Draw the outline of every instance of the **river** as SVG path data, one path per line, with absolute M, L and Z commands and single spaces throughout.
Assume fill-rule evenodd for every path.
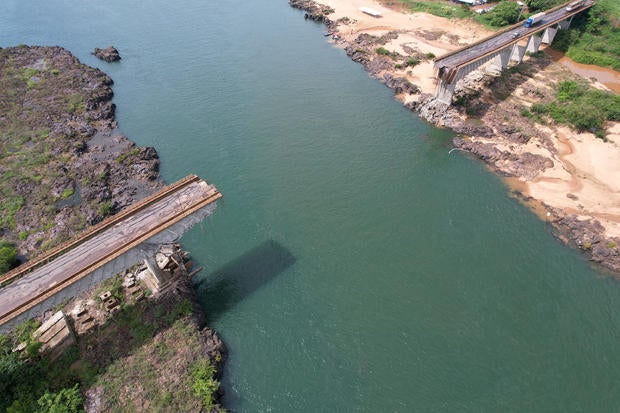
M 118 120 L 122 131 L 139 144 L 155 146 L 162 158 L 162 176 L 168 183 L 193 172 L 216 184 L 225 196 L 215 214 L 183 237 L 182 243 L 207 270 L 195 280 L 210 322 L 221 334 L 231 352 L 223 380 L 227 406 L 236 412 L 484 412 L 610 412 L 620 407 L 620 286 L 618 281 L 591 268 L 581 256 L 552 237 L 549 227 L 508 194 L 508 188 L 481 164 L 458 151 L 448 154 L 452 132 L 431 127 L 394 100 L 391 93 L 325 40 L 320 24 L 304 21 L 302 12 L 290 8 L 284 0 L 226 1 L 46 0 L 5 0 L 0 3 L 0 46 L 35 44 L 64 46 L 89 65 L 100 67 L 113 77 Z M 89 54 L 93 48 L 114 44 L 124 59 L 118 64 L 102 63 Z

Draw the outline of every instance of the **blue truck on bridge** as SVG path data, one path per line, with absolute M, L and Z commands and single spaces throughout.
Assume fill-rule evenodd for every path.
M 529 17 L 523 24 L 524 27 L 529 28 L 530 28 L 542 21 L 543 21 L 545 16 L 546 16 L 546 12 L 540 12 Z

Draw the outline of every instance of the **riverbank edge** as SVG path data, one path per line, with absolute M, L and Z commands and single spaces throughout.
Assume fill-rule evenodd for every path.
M 34 46 L 20 45 L 15 47 L 0 48 L 2 52 L 9 55 L 10 64 L 17 63 L 16 69 L 27 74 L 18 79 L 13 75 L 7 75 L 8 80 L 4 84 L 15 85 L 15 90 L 4 89 L 16 100 L 9 102 L 19 110 L 13 114 L 28 113 L 31 130 L 47 127 L 47 135 L 40 138 L 43 143 L 55 147 L 57 154 L 65 155 L 65 163 L 52 162 L 40 166 L 58 175 L 48 186 L 60 193 L 70 188 L 72 194 L 77 192 L 76 202 L 50 206 L 52 218 L 29 211 L 19 211 L 12 228 L 0 228 L 0 235 L 16 244 L 23 255 L 36 256 L 53 245 L 75 235 L 82 227 L 70 227 L 64 224 L 72 215 L 83 216 L 84 231 L 108 215 L 99 208 L 102 203 L 109 205 L 109 215 L 119 212 L 165 185 L 159 174 L 159 156 L 153 147 L 140 147 L 119 132 L 113 102 L 112 79 L 101 70 L 84 64 L 67 49 L 57 46 Z M 174 291 L 164 294 L 163 300 L 181 301 L 186 300 L 191 303 L 191 314 L 188 322 L 203 339 L 206 359 L 217 368 L 212 380 L 218 380 L 222 375 L 227 353 L 225 345 L 216 331 L 206 325 L 206 315 L 198 300 L 194 286 L 188 277 L 176 282 Z M 45 191 L 25 177 L 15 176 L 16 182 L 10 183 L 24 200 L 24 205 L 41 204 L 35 196 Z M 56 223 L 45 232 L 29 230 L 38 226 L 46 218 Z M 220 404 L 223 388 L 214 393 L 217 412 L 223 408 Z M 37 94 L 38 84 L 48 84 L 56 87 Z M 67 95 L 70 91 L 74 100 L 69 102 L 72 113 L 66 113 Z M 25 112 L 30 108 L 45 108 L 39 111 Z M 54 230 L 59 227 L 69 228 L 61 233 Z M 46 115 L 52 111 L 58 116 Z M 83 388 L 85 396 L 89 389 Z M 38 103 L 45 100 L 46 106 Z M 30 226 L 26 232 L 24 225 Z M 21 233 L 29 234 L 22 238 Z M 66 79 L 60 80 L 66 74 Z
M 331 7 L 312 0 L 289 0 L 289 6 L 305 11 L 304 18 L 323 23 L 328 29 L 327 34 L 342 47 L 349 58 L 362 65 L 370 75 L 394 91 L 395 95 L 410 94 L 420 94 L 416 101 L 402 101 L 403 105 L 436 127 L 443 127 L 453 130 L 457 135 L 453 141 L 455 147 L 469 153 L 486 164 L 490 170 L 505 180 L 513 195 L 527 206 L 541 219 L 550 225 L 553 235 L 568 246 L 578 250 L 589 260 L 616 277 L 620 277 L 620 255 L 618 249 L 620 239 L 605 236 L 605 229 L 596 218 L 583 219 L 579 216 L 551 206 L 524 193 L 516 180 L 520 176 L 508 172 L 498 167 L 496 155 L 507 157 L 506 153 L 493 148 L 493 155 L 489 156 L 489 144 L 481 144 L 465 138 L 465 136 L 489 136 L 492 131 L 491 125 L 483 124 L 474 126 L 464 121 L 456 108 L 437 101 L 433 95 L 421 93 L 419 87 L 395 73 L 391 73 L 387 65 L 378 64 L 377 51 L 384 44 L 398 37 L 397 33 L 393 32 L 377 37 L 362 33 L 353 41 L 347 41 L 340 31 L 340 26 L 349 24 L 350 19 L 342 18 L 335 21 L 328 16 L 335 12 Z M 518 163 L 532 162 L 531 168 L 523 169 L 546 169 L 537 155 L 526 159 L 519 157 Z

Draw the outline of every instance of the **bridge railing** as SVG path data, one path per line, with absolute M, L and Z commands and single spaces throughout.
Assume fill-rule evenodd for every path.
M 221 198 L 222 194 L 213 186 L 210 186 L 206 198 L 184 211 L 165 221 L 163 221 L 135 239 L 128 243 L 123 243 L 116 247 L 103 259 L 93 263 L 68 276 L 60 282 L 33 296 L 4 314 L 0 314 L 0 325 L 4 324 L 58 293 L 59 292 L 124 254 L 143 243 L 154 235 L 188 217 L 196 212 Z M 158 197 L 152 195 L 150 200 L 143 200 L 148 204 L 152 204 L 154 198 L 161 198 L 162 193 L 168 194 L 200 179 L 196 176 L 190 176 L 182 180 L 153 195 L 161 195 Z M 144 208 L 145 203 L 130 211 L 130 214 Z M 82 237 L 77 243 L 85 241 Z M 50 257 L 45 257 L 50 261 Z M 93 233 L 88 236 L 92 237 Z
M 521 27 L 522 27 L 524 20 L 515 24 L 499 30 L 493 34 L 477 41 L 473 43 L 447 53 L 434 59 L 433 60 L 435 66 L 437 69 L 437 63 L 444 59 L 459 53 L 472 47 L 476 46 L 485 42 L 501 34 L 512 31 Z M 578 9 L 571 11 L 568 16 L 572 16 L 581 12 L 586 8 L 592 7 L 596 2 L 592 0 L 585 3 Z M 546 13 L 550 13 L 566 7 L 566 6 L 572 2 L 568 2 L 552 8 L 545 11 Z
M 58 246 L 46 253 L 0 276 L 0 288 L 3 287 L 33 270 L 49 262 L 65 253 L 67 251 L 95 236 L 110 226 L 143 209 L 171 193 L 201 179 L 195 175 L 190 175 L 172 184 L 167 186 L 116 214 L 105 219 L 76 237 Z

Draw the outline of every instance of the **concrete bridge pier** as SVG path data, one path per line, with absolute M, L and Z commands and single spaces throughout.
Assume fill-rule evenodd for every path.
M 529 37 L 528 42 L 526 48 L 526 52 L 530 53 L 531 54 L 537 53 L 540 47 L 541 41 L 542 43 L 542 38 L 538 36 L 533 35 Z
M 559 29 L 564 30 L 570 29 L 569 28 L 571 23 L 574 16 L 574 15 L 569 18 L 558 23 L 558 25 Z
M 511 61 L 514 61 L 518 64 L 522 62 L 526 52 L 526 47 L 522 46 L 517 43 L 515 43 L 512 49 L 511 56 Z
M 506 69 L 510 60 L 512 55 L 512 51 L 511 48 L 505 48 L 503 49 L 502 49 L 495 55 L 493 64 L 499 68 L 504 69 Z
M 544 30 L 541 41 L 543 43 L 550 45 L 555 37 L 559 29 L 549 27 Z

